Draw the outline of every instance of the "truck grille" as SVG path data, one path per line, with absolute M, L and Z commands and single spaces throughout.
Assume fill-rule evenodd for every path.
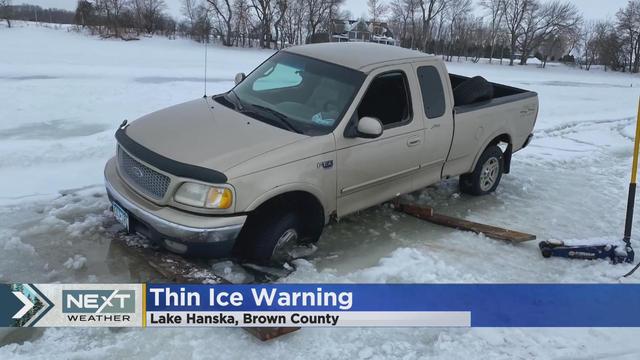
M 170 178 L 154 170 L 134 159 L 120 147 L 118 147 L 118 165 L 121 172 L 126 179 L 128 183 L 138 190 L 158 200 L 162 199 L 165 195 L 170 184 Z

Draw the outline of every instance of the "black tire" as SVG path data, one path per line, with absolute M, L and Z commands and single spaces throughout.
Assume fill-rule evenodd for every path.
M 250 260 L 263 263 L 268 261 L 283 262 L 288 260 L 282 256 L 274 256 L 274 251 L 278 242 L 284 234 L 290 231 L 295 231 L 296 237 L 293 241 L 297 244 L 301 241 L 304 225 L 298 215 L 294 211 L 282 212 L 277 211 L 273 212 L 261 212 L 252 215 L 245 225 L 239 239 L 238 245 L 236 251 L 240 257 Z
M 466 105 L 485 100 L 490 100 L 493 96 L 494 90 L 493 85 L 481 76 L 476 76 L 461 83 L 453 90 L 455 105 L 458 106 Z
M 479 158 L 474 170 L 472 173 L 466 174 L 460 176 L 460 190 L 464 193 L 476 196 L 485 195 L 495 191 L 499 184 L 504 170 L 504 158 L 502 150 L 496 145 L 489 145 Z M 495 168 L 495 177 L 490 175 Z M 483 176 L 483 172 L 489 170 L 489 172 Z M 488 178 L 494 179 L 489 183 Z
M 548 242 L 544 241 L 543 241 L 539 243 L 539 247 L 541 251 L 542 256 L 545 258 L 550 258 L 552 255 L 552 251 L 551 247 Z

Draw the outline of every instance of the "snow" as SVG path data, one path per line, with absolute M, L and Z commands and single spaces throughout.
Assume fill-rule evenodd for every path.
M 82 255 L 77 254 L 72 257 L 71 257 L 62 265 L 68 269 L 78 270 L 82 268 L 85 264 L 87 260 L 86 257 L 82 256 Z
M 202 96 L 203 47 L 190 41 L 149 38 L 131 42 L 98 39 L 59 28 L 53 29 L 20 22 L 14 29 L 0 28 L 0 44 L 11 51 L 0 51 L 0 99 L 6 99 L 0 107 L 0 279 L 4 282 L 135 282 L 163 280 L 155 271 L 113 240 L 118 228 L 107 209 L 109 204 L 102 186 L 102 167 L 115 150 L 114 131 L 124 118 L 133 119 L 151 111 Z M 505 176 L 496 193 L 479 199 L 458 193 L 455 178 L 405 197 L 410 200 L 434 206 L 439 212 L 536 234 L 539 240 L 591 241 L 615 241 L 622 235 L 638 93 L 639 77 L 596 70 L 588 72 L 558 64 L 542 69 L 535 65 L 507 67 L 494 63 L 448 62 L 449 71 L 469 76 L 479 74 L 493 81 L 537 91 L 542 103 L 532 145 L 514 156 L 511 174 Z M 320 359 L 347 358 L 444 358 L 519 359 L 542 358 L 572 359 L 580 354 L 590 358 L 635 359 L 640 350 L 634 329 L 305 329 L 264 344 L 238 329 L 104 329 L 22 329 L 0 334 L 0 358 L 74 358 L 105 357 L 210 358 L 306 358 L 310 352 Z M 563 282 L 640 283 L 640 277 L 620 278 L 632 265 L 612 265 L 603 261 L 573 261 L 541 258 L 536 242 L 514 245 L 477 235 L 439 227 L 397 212 L 385 205 L 357 213 L 327 227 L 316 252 L 294 262 L 296 271 L 282 278 L 281 282 L 384 282 L 405 283 L 428 282 Z M 209 48 L 209 94 L 230 88 L 235 72 L 248 72 L 272 53 L 268 51 L 245 49 Z M 241 283 L 251 278 L 232 262 L 212 263 L 211 270 Z M 144 240 L 131 235 L 125 241 L 136 246 L 149 246 Z M 633 222 L 637 233 L 640 221 Z

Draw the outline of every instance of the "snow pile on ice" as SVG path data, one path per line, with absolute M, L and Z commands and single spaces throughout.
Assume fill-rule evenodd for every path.
M 87 260 L 86 257 L 85 257 L 81 255 L 77 254 L 67 260 L 67 261 L 62 265 L 68 269 L 72 269 L 77 270 L 81 269 L 85 264 Z
M 35 248 L 28 244 L 23 243 L 19 237 L 12 236 L 4 244 L 4 250 L 8 252 L 15 251 L 19 252 L 22 255 L 35 255 L 36 253 Z

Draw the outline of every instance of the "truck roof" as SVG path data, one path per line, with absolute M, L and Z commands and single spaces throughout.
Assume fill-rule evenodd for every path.
M 432 58 L 433 56 L 415 50 L 411 50 L 396 46 L 362 42 L 336 42 L 334 43 L 322 43 L 298 46 L 285 49 L 285 51 L 310 57 L 344 66 L 361 71 L 366 67 L 380 63 L 400 60 Z

